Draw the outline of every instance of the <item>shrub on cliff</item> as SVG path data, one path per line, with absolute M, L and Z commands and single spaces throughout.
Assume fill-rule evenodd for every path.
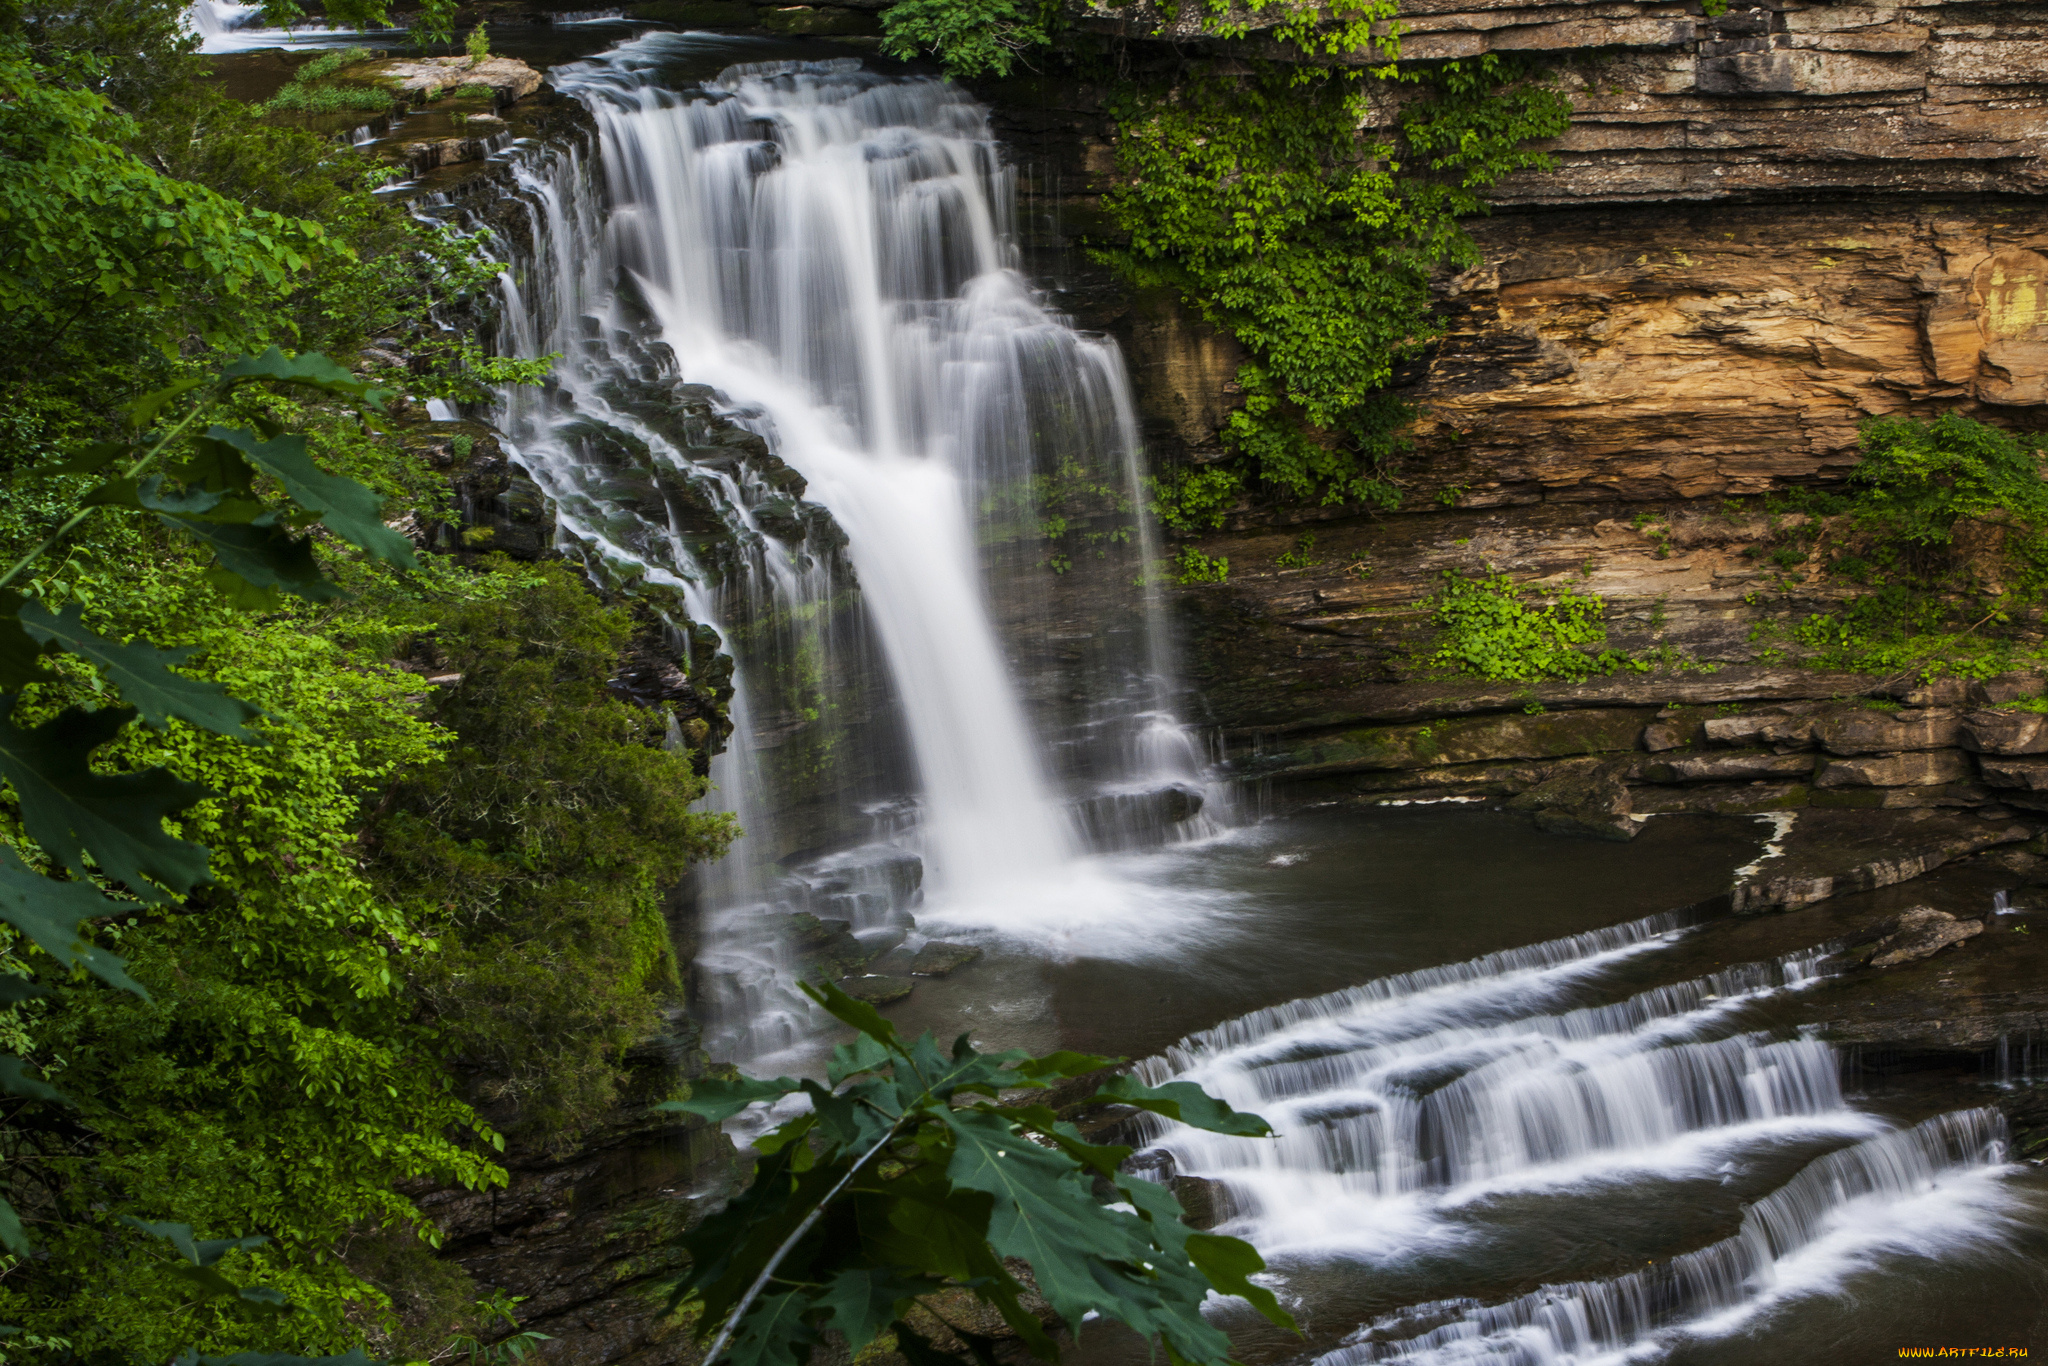
M 438 691 L 426 714 L 454 737 L 448 763 L 424 767 L 391 794 L 371 833 L 378 884 L 441 948 L 416 962 L 412 981 L 438 1032 L 495 1115 L 559 1138 L 600 1116 L 613 1099 L 620 1054 L 655 1031 L 657 1000 L 678 987 L 660 896 L 694 863 L 721 855 L 734 833 L 731 816 L 690 810 L 706 791 L 685 750 L 664 748 L 666 714 L 620 701 L 605 690 L 633 628 L 624 611 L 602 607 L 572 571 L 560 565 L 520 567 L 502 561 L 485 577 L 501 583 L 449 611 L 435 627 L 430 648 L 437 665 L 460 680 Z
M 1597 674 L 1646 668 L 1621 652 L 1606 649 L 1605 606 L 1597 596 L 1564 589 L 1546 604 L 1503 574 L 1472 578 L 1447 570 L 1438 593 L 1429 600 L 1432 624 L 1440 630 L 1429 664 L 1494 681 L 1582 681 Z
M 1429 284 L 1439 267 L 1476 265 L 1477 253 L 1458 219 L 1485 210 L 1480 192 L 1514 170 L 1549 164 L 1528 142 L 1564 131 L 1568 112 L 1563 99 L 1512 64 L 1489 55 L 1399 77 L 1431 91 L 1403 107 L 1397 139 L 1367 141 L 1391 66 L 1368 75 L 1355 69 L 1254 65 L 1248 74 L 1219 65 L 1181 70 L 1169 87 L 1128 90 L 1115 99 L 1119 182 L 1104 201 L 1130 245 L 1097 253 L 1138 283 L 1170 286 L 1251 352 L 1237 379 L 1245 399 L 1227 421 L 1224 439 L 1239 459 L 1156 484 L 1158 516 L 1178 530 L 1218 525 L 1241 491 L 1258 485 L 1280 499 L 1393 505 L 1400 497 L 1387 475 L 1408 411 L 1387 390 L 1397 365 L 1419 355 L 1441 330 L 1432 317 Z
M 2044 443 L 2039 434 L 2006 432 L 1952 412 L 1929 421 L 1902 416 L 1869 419 L 1862 426 L 1862 460 L 1850 475 L 1846 492 L 1798 491 L 1766 500 L 1774 530 L 1752 553 L 1778 566 L 1778 588 L 1788 591 L 1804 580 L 1849 590 L 1847 601 L 1834 610 L 1811 614 L 1791 629 L 1789 642 L 1768 625 L 1758 629 L 1767 653 L 1790 648 L 1812 665 L 1861 671 L 1983 676 L 2011 669 L 2039 648 L 2014 627 L 2048 597 L 2048 483 L 2043 480 Z

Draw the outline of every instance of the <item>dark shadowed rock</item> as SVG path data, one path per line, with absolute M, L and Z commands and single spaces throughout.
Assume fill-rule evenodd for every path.
M 2048 714 L 2028 711 L 1991 709 L 1969 713 L 1962 717 L 1959 729 L 1959 742 L 1964 748 L 1985 754 L 2016 755 L 2048 753 Z
M 1204 1230 L 1214 1228 L 1232 1215 L 1227 1185 L 1221 1181 L 1208 1178 L 1175 1174 L 1168 1184 L 1184 1210 L 1184 1222 L 1191 1227 Z
M 1746 815 L 1804 808 L 1812 795 L 1806 784 L 1793 782 L 1753 782 L 1749 783 L 1690 783 L 1632 788 L 1630 795 L 1631 809 L 1634 815 L 1694 813 L 1729 815 Z
M 1510 809 L 1533 813 L 1538 828 L 1546 832 L 1619 841 L 1633 840 L 1641 825 L 1630 818 L 1630 801 L 1627 789 L 1616 774 L 1604 766 L 1552 778 L 1509 801 Z
M 904 977 L 878 975 L 859 975 L 840 979 L 835 985 L 849 996 L 869 1004 L 885 1004 L 900 1000 L 911 994 L 915 984 Z
M 1771 842 L 1776 847 L 1739 876 L 1729 898 L 1734 912 L 1749 913 L 1795 908 L 1847 893 L 1866 891 L 1907 881 L 1953 860 L 1998 845 L 2025 841 L 2031 833 L 2024 825 L 2002 825 L 1951 812 L 1924 809 L 1880 812 L 1816 810 L 1788 814 L 1789 828 Z
M 1824 748 L 1837 755 L 1892 754 L 1948 748 L 1958 743 L 1960 718 L 1952 708 L 1930 708 L 1892 713 L 1868 708 L 1849 708 L 1827 714 L 1816 722 L 1814 736 Z
M 1817 770 L 1814 781 L 1818 788 L 1901 787 L 1923 787 L 1966 782 L 1975 777 L 1969 757 L 1958 750 L 1946 749 L 1890 755 L 1869 755 L 1824 759 Z
M 2014 672 L 1971 683 L 1968 692 L 1968 705 L 1978 708 L 1992 708 L 2007 703 L 2037 698 L 2048 692 L 2048 678 L 2037 672 Z
M 1984 782 L 1991 787 L 2003 789 L 2019 789 L 2031 792 L 2048 791 L 2048 757 L 1998 757 L 1987 754 L 1978 761 Z
M 1823 704 L 1807 702 L 1730 716 L 1718 716 L 1706 720 L 1702 727 L 1705 739 L 1710 744 L 1732 746 L 1767 746 L 1777 749 L 1805 748 L 1812 744 Z
M 1677 783 L 1750 780 L 1776 778 L 1802 777 L 1812 772 L 1816 757 L 1810 753 L 1779 754 L 1761 750 L 1750 750 L 1677 757 L 1643 765 L 1640 776 L 1652 783 Z

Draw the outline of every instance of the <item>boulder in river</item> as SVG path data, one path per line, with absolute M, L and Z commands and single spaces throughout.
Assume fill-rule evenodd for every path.
M 1984 926 L 1982 920 L 1961 920 L 1950 914 L 1924 905 L 1906 911 L 1898 917 L 1890 932 L 1875 945 L 1867 961 L 1870 967 L 1887 968 L 1922 959 L 1983 932 Z
M 909 965 L 908 971 L 912 976 L 941 977 L 979 958 L 983 953 L 979 947 L 935 941 L 923 945 Z
M 856 975 L 840 978 L 836 984 L 839 989 L 855 999 L 873 1005 L 886 1004 L 906 998 L 914 988 L 914 983 L 903 977 L 876 975 Z

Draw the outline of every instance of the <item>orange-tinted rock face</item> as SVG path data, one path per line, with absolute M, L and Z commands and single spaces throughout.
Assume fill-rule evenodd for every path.
M 1412 493 L 1474 507 L 1554 500 L 1721 498 L 1837 479 L 1854 465 L 1857 423 L 1876 414 L 1962 410 L 1987 421 L 2032 426 L 2048 380 L 2048 256 L 2048 218 L 2038 207 L 1988 199 L 1942 203 L 1902 197 L 1888 201 L 1635 208 L 1504 215 L 1475 225 L 1487 264 L 1448 283 L 1445 305 L 1451 328 L 1411 396 L 1425 408 Z
M 1182 590 L 1191 669 L 1216 720 L 1245 728 L 1328 724 L 1369 711 L 1371 690 L 1414 675 L 1431 633 L 1422 604 L 1447 569 L 1578 587 L 1606 598 L 1616 645 L 1741 667 L 1773 658 L 1753 628 L 1839 605 L 1843 585 L 1794 581 L 1749 550 L 1766 528 L 1727 499 L 1838 482 L 1855 466 L 1859 423 L 1875 415 L 1956 412 L 2015 429 L 2048 427 L 2048 4 L 1758 5 L 1710 18 L 1684 5 L 1404 0 L 1404 53 L 1424 59 L 1518 52 L 1547 67 L 1574 111 L 1551 170 L 1519 173 L 1494 189 L 1494 214 L 1469 225 L 1484 262 L 1439 284 L 1443 339 L 1396 380 L 1418 411 L 1399 513 L 1245 503 L 1199 549 L 1231 560 L 1230 582 Z M 1238 351 L 1187 311 L 1129 293 L 1096 274 L 1065 295 L 1086 324 L 1115 332 L 1127 352 L 1154 460 L 1216 459 Z M 1018 155 L 1038 242 L 1106 233 L 1098 204 L 1115 171 L 1103 89 L 1018 81 L 988 88 Z M 1226 16 L 1252 28 L 1244 40 L 1217 40 L 1204 5 L 1077 4 L 1068 7 L 1080 27 L 1133 40 L 1123 59 L 1133 71 L 1164 52 L 1281 56 L 1261 34 L 1286 16 L 1283 7 Z M 1387 128 L 1414 89 L 1385 87 L 1373 121 Z

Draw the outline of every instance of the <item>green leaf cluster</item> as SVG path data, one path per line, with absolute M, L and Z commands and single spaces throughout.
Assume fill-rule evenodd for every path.
M 1230 1341 L 1200 1313 L 1211 1290 L 1244 1298 L 1277 1325 L 1294 1328 L 1270 1291 L 1248 1279 L 1264 1266 L 1255 1249 L 1236 1239 L 1192 1232 L 1170 1190 L 1124 1172 L 1127 1146 L 1093 1144 L 1046 1106 L 1008 1096 L 1104 1069 L 1110 1060 L 1077 1054 L 982 1053 L 964 1035 L 943 1050 L 930 1034 L 906 1043 L 876 1011 L 828 985 L 805 990 L 859 1035 L 834 1051 L 827 1084 L 786 1079 L 697 1082 L 689 1099 L 664 1107 L 718 1122 L 757 1102 L 802 1092 L 811 1107 L 754 1145 L 762 1155 L 751 1186 L 682 1240 L 693 1261 L 673 1303 L 698 1305 L 697 1332 L 717 1352 L 728 1340 L 734 1366 L 774 1366 L 807 1361 L 827 1330 L 839 1333 L 856 1356 L 886 1330 L 914 1366 L 947 1360 L 934 1320 L 911 1312 L 921 1296 L 957 1286 L 992 1308 L 1035 1356 L 1056 1360 L 1054 1345 L 1024 1299 L 1032 1288 L 1077 1335 L 1090 1315 L 1114 1320 L 1163 1345 L 1174 1363 L 1224 1363 Z M 1126 1104 L 1215 1132 L 1260 1137 L 1268 1127 L 1183 1082 L 1152 1089 L 1124 1075 L 1103 1083 L 1086 1102 Z M 989 1344 L 967 1329 L 944 1325 L 981 1360 Z M 1029 1287 L 1011 1267 L 1017 1260 L 1029 1265 Z
M 1256 481 L 1284 498 L 1393 506 L 1400 496 L 1386 473 L 1409 412 L 1387 389 L 1399 364 L 1419 356 L 1439 331 L 1430 313 L 1429 279 L 1442 265 L 1475 265 L 1478 254 L 1458 220 L 1485 209 L 1480 193 L 1510 171 L 1549 164 L 1528 142 L 1562 132 L 1568 118 L 1564 99 L 1513 64 L 1489 55 L 1423 72 L 1256 64 L 1248 71 L 1218 64 L 1186 68 L 1167 87 L 1127 91 L 1117 101 L 1119 183 L 1104 203 L 1130 243 L 1097 254 L 1142 285 L 1169 286 L 1246 346 L 1252 358 L 1238 373 L 1244 401 L 1228 420 L 1224 438 L 1240 459 L 1232 471 L 1213 466 L 1160 489 L 1159 514 L 1169 526 L 1218 525 L 1236 491 Z M 1397 81 L 1421 85 L 1429 94 L 1404 105 L 1393 141 L 1368 141 L 1375 100 Z
M 1795 491 L 1764 500 L 1770 530 L 1749 553 L 1777 565 L 1779 587 L 1787 591 L 1809 578 L 1857 588 L 1836 610 L 1807 615 L 1784 638 L 1804 661 L 1824 668 L 1983 677 L 2017 668 L 2037 650 L 2016 628 L 2048 593 L 2048 485 L 2043 479 L 2044 442 L 2037 434 L 2006 432 L 1952 412 L 1929 421 L 1901 416 L 1868 419 L 1861 428 L 1862 457 L 1842 492 Z
M 19 41 L 0 38 L 0 351 L 64 343 L 92 320 L 124 318 L 146 344 L 172 350 L 189 329 L 209 344 L 230 349 L 258 341 L 253 305 L 285 291 L 301 272 L 348 249 L 333 242 L 319 225 L 241 204 L 202 185 L 173 179 L 144 164 L 121 144 L 138 130 L 94 92 L 52 86 Z
M 1230 567 L 1228 557 L 1209 555 L 1192 546 L 1182 546 L 1176 554 L 1173 563 L 1175 581 L 1184 586 L 1209 583 L 1223 583 L 1227 581 Z
M 503 1129 L 531 1129 L 563 1142 L 613 1104 L 623 1050 L 657 1031 L 657 1001 L 679 987 L 661 900 L 693 863 L 719 857 L 736 833 L 731 816 L 691 810 L 706 790 L 686 751 L 664 747 L 667 714 L 626 703 L 606 689 L 635 625 L 625 613 L 604 608 L 572 571 L 561 565 L 522 567 L 500 561 L 485 576 L 518 584 L 516 591 L 486 591 L 446 612 L 424 644 L 439 672 L 460 675 L 460 684 L 439 690 L 426 714 L 454 739 L 453 763 L 422 769 L 387 794 L 383 812 L 370 828 L 371 870 L 383 895 L 440 944 L 413 972 L 413 986 L 444 1042 L 482 1074 L 476 1093 Z
M 1058 14 L 1058 5 L 1047 0 L 897 0 L 882 13 L 885 54 L 908 60 L 928 52 L 937 55 L 949 76 L 1007 75 L 1023 53 L 1050 42 Z
M 1606 640 L 1604 604 L 1597 596 L 1563 589 L 1548 602 L 1533 601 L 1528 591 L 1503 573 L 1473 578 L 1447 570 L 1438 592 L 1429 601 L 1432 623 L 1440 630 L 1428 664 L 1495 681 L 1583 681 L 1592 676 L 1626 670 L 1643 671 L 1648 667 L 1620 652 L 1599 648 Z

